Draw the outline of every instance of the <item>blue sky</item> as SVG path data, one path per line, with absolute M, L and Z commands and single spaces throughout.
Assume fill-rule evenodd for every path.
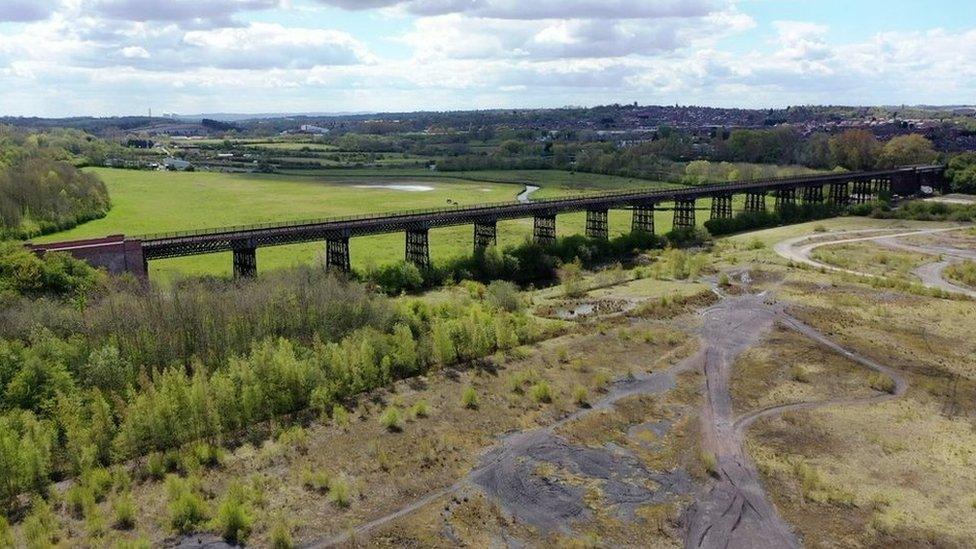
M 976 94 L 976 2 L 887 0 L 283 0 L 0 0 L 0 114 L 49 116 L 134 114 L 147 112 L 328 112 L 540 107 L 628 102 L 776 108 L 792 104 L 971 104 Z

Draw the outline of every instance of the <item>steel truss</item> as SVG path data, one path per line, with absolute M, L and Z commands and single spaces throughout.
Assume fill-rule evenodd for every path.
M 556 239 L 556 214 L 539 214 L 534 217 L 534 225 L 533 238 L 535 243 L 544 246 L 549 246 L 555 243 Z
M 609 238 L 608 215 L 608 210 L 603 209 L 601 210 L 587 210 L 586 215 L 586 231 L 585 233 L 587 237 L 601 239 L 605 240 Z

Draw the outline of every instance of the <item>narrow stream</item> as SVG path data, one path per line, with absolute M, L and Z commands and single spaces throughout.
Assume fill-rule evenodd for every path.
M 517 195 L 517 200 L 522 203 L 527 203 L 531 202 L 531 195 L 533 194 L 541 188 L 540 186 L 526 184 L 524 189 L 521 193 Z

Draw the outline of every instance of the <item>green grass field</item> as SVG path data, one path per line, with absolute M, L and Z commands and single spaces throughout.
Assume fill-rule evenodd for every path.
M 449 200 L 463 205 L 514 200 L 526 182 L 545 185 L 540 196 L 563 196 L 581 192 L 575 185 L 559 184 L 563 177 L 577 177 L 560 172 L 477 172 L 462 174 L 479 180 L 460 179 L 461 174 L 431 176 L 422 170 L 335 170 L 327 177 L 210 173 L 206 172 L 184 173 L 134 171 L 96 168 L 89 170 L 105 180 L 114 206 L 105 218 L 35 240 L 46 242 L 119 234 L 134 236 L 151 233 L 395 211 L 423 208 L 449 207 Z M 223 253 L 151 262 L 151 277 L 164 283 L 181 276 L 206 274 L 226 276 L 231 274 L 231 253 Z M 355 269 L 403 259 L 405 238 L 401 233 L 353 239 L 350 248 Z M 323 260 L 324 244 L 314 243 L 258 249 L 258 269 L 262 271 Z M 434 263 L 472 252 L 472 227 L 462 226 L 431 230 L 431 252 Z M 532 235 L 532 219 L 499 222 L 499 245 L 516 245 Z M 632 187 L 635 180 L 587 174 L 573 182 L 609 190 Z M 563 236 L 584 232 L 585 213 L 559 215 L 557 232 Z M 435 188 L 428 192 L 412 192 L 375 188 L 360 188 L 356 185 L 418 183 Z M 610 212 L 611 235 L 618 235 L 630 230 L 631 214 L 627 211 Z M 658 212 L 656 219 L 659 232 L 671 230 L 671 212 Z M 707 212 L 698 212 L 699 224 L 707 219 Z M 699 204 L 707 208 L 707 200 Z
M 490 170 L 459 172 L 435 172 L 420 168 L 362 168 L 364 169 L 284 170 L 286 174 L 304 177 L 311 177 L 332 181 L 347 181 L 365 178 L 381 179 L 411 177 L 432 180 L 445 179 L 517 184 L 521 185 L 530 184 L 543 187 L 535 197 L 540 198 L 563 196 L 568 194 L 632 189 L 669 187 L 677 185 L 641 179 L 599 174 L 553 170 Z

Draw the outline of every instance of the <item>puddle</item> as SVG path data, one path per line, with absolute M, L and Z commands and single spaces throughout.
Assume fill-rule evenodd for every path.
M 609 299 L 590 301 L 564 301 L 540 306 L 537 310 L 537 315 L 564 320 L 582 320 L 597 315 L 602 315 L 628 311 L 636 307 L 636 303 L 628 300 Z
M 427 192 L 435 190 L 434 187 L 423 185 L 399 184 L 388 184 L 382 185 L 377 184 L 373 185 L 355 185 L 354 188 L 365 189 L 379 189 L 394 190 L 408 192 Z
M 596 311 L 596 304 L 592 303 L 582 303 L 571 309 L 561 309 L 556 312 L 555 316 L 561 319 L 568 320 L 591 315 Z

